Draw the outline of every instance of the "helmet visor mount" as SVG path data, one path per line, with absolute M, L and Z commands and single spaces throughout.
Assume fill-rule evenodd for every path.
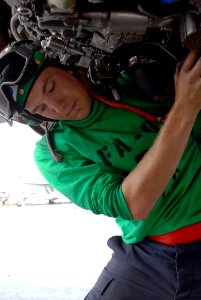
M 0 118 L 6 120 L 4 121 L 10 122 L 12 119 L 15 120 L 15 114 L 18 115 L 17 118 L 22 118 L 22 123 L 25 123 L 29 125 L 37 125 L 42 123 L 45 119 L 38 115 L 32 115 L 25 111 L 23 107 L 20 107 L 19 103 L 15 99 L 13 95 L 13 91 L 12 87 L 17 86 L 26 82 L 35 74 L 39 68 L 39 65 L 37 61 L 34 56 L 36 50 L 30 49 L 30 43 L 29 47 L 23 46 L 19 48 L 15 48 L 11 50 L 1 58 L 0 63 Z
M 0 71 L 3 72 L 3 77 L 1 81 L 2 81 L 0 87 L 0 112 L 3 117 L 7 120 L 11 118 L 14 113 L 18 110 L 19 110 L 16 102 L 13 97 L 11 92 L 9 89 L 9 87 L 13 86 L 18 84 L 24 80 L 27 80 L 28 75 L 29 75 L 27 71 L 29 69 L 31 74 L 32 72 L 33 74 L 33 68 L 29 68 L 29 65 L 34 65 L 30 63 L 32 59 L 33 61 L 33 57 L 24 57 L 20 54 L 16 52 L 13 51 L 6 56 L 5 59 L 3 57 L 2 59 L 0 67 Z

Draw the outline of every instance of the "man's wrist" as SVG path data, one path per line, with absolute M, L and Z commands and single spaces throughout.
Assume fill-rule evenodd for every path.
M 194 123 L 199 112 L 199 109 L 191 107 L 190 108 L 184 104 L 175 102 L 170 111 L 168 117 L 171 118 L 172 118 L 176 121 L 174 122 L 180 123 L 181 127 L 184 124 L 189 124 L 190 126 Z

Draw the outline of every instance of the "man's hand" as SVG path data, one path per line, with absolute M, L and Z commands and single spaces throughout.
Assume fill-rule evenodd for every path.
M 180 103 L 191 111 L 196 114 L 200 111 L 201 107 L 201 63 L 200 52 L 196 51 L 191 51 L 185 61 L 177 64 L 176 70 L 174 78 L 176 95 L 175 102 Z
M 199 57 L 198 52 L 192 50 L 183 64 L 178 64 L 175 75 L 175 101 L 170 112 L 153 145 L 139 163 L 137 167 L 125 178 L 122 184 L 122 190 L 129 209 L 134 219 L 145 219 L 148 215 L 156 202 L 162 194 L 172 177 L 183 154 L 195 120 L 201 108 L 201 60 Z

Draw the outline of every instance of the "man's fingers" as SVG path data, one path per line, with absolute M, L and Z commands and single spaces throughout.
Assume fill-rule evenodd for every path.
M 180 68 L 181 69 L 185 70 L 183 71 L 188 71 L 192 69 L 196 63 L 198 59 L 200 56 L 200 51 L 196 50 L 191 50 L 187 57 Z
M 179 75 L 180 70 L 184 62 L 185 61 L 179 61 L 181 62 L 177 63 L 174 75 L 174 81 L 175 87 L 177 84 L 177 83 Z

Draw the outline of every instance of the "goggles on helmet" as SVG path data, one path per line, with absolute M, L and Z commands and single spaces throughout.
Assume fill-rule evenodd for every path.
M 40 54 L 41 47 L 38 43 L 31 41 L 25 41 L 24 43 L 20 42 L 17 43 L 2 56 L 0 60 L 0 118 L 8 122 L 13 119 L 15 121 L 15 114 L 17 114 L 18 122 L 21 117 L 22 122 L 32 126 L 37 125 L 48 119 L 42 117 L 38 115 L 32 115 L 28 112 L 24 110 L 24 106 L 25 96 L 27 97 L 38 71 L 41 67 L 41 61 L 37 57 L 36 53 Z M 22 84 L 23 89 L 19 89 Z M 44 56 L 42 56 L 43 62 L 44 60 Z M 18 93 L 18 95 L 14 95 L 14 93 Z M 27 95 L 22 95 L 25 93 Z

